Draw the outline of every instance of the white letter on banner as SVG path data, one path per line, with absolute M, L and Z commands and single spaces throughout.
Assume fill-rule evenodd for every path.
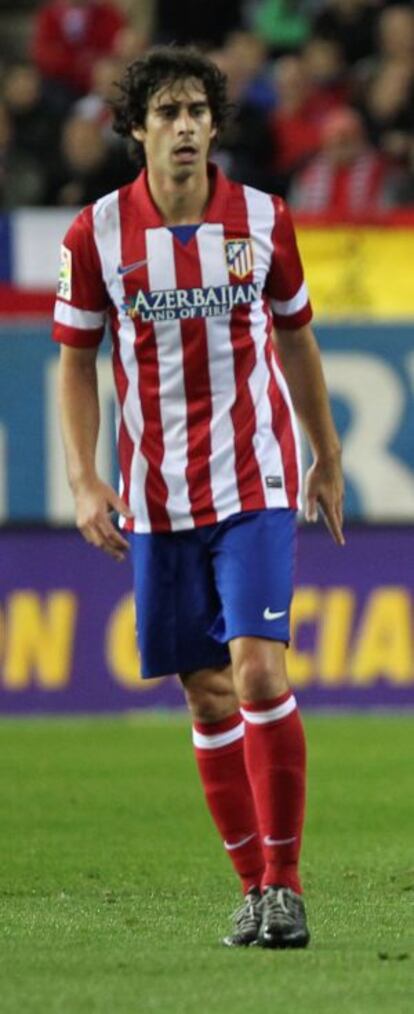
M 330 395 L 342 398 L 348 405 L 352 412 L 351 424 L 344 437 L 343 444 L 343 461 L 345 474 L 354 482 L 360 495 L 365 515 L 373 519 L 412 519 L 414 500 L 414 475 L 406 464 L 394 455 L 389 445 L 396 434 L 405 408 L 405 393 L 394 370 L 380 356 L 354 352 L 342 353 L 323 353 L 324 370 Z
M 58 361 L 54 359 L 48 363 L 45 381 L 45 399 L 46 403 L 45 420 L 45 443 L 47 460 L 46 515 L 47 520 L 73 524 L 75 517 L 73 499 L 66 476 L 65 460 L 59 418 L 57 400 L 57 383 Z M 100 430 L 97 451 L 97 469 L 100 476 L 106 481 L 111 481 L 111 450 L 113 434 L 113 415 L 114 385 L 112 367 L 109 357 L 100 357 L 97 362 L 100 406 Z

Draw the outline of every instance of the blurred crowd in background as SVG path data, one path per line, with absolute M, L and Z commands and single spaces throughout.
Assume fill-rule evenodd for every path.
M 24 205 L 78 207 L 133 179 L 137 172 L 123 142 L 112 132 L 109 102 L 117 96 L 116 84 L 127 65 L 157 43 L 197 43 L 227 74 L 232 114 L 213 157 L 232 178 L 287 197 L 293 207 L 308 215 L 363 216 L 414 205 L 414 3 L 373 0 L 104 0 L 24 0 L 25 30 L 12 47 L 1 24 L 13 25 L 13 2 L 4 0 L 0 20 L 0 209 L 7 210 Z

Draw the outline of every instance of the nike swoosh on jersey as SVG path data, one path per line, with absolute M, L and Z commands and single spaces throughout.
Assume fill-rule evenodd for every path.
M 269 621 L 271 620 L 275 620 L 282 617 L 286 614 L 286 610 L 275 612 L 271 612 L 270 607 L 266 607 L 263 613 L 264 619 Z
M 148 263 L 148 259 L 143 259 L 128 265 L 124 266 L 120 264 L 117 269 L 117 273 L 122 276 L 126 275 L 126 274 L 131 272 L 136 269 L 145 265 Z
M 296 836 L 291 837 L 286 839 L 273 839 L 270 835 L 266 835 L 263 840 L 264 844 L 267 846 L 281 845 L 293 843 L 296 839 Z

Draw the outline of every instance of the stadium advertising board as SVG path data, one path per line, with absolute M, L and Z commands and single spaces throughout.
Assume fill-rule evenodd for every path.
M 348 518 L 373 520 L 412 521 L 414 509 L 414 356 L 412 324 L 355 323 L 316 324 L 336 422 L 342 440 L 346 487 L 346 513 Z M 56 380 L 58 354 L 45 325 L 35 328 L 10 323 L 0 328 L 0 521 L 43 521 L 67 524 L 73 523 L 73 502 L 67 485 L 56 403 Z M 100 358 L 101 438 L 99 449 L 99 467 L 103 475 L 116 482 L 116 456 L 114 440 L 114 392 L 109 350 L 105 347 Z
M 402 227 L 396 216 L 389 215 L 388 225 L 361 226 L 355 223 L 343 224 L 334 221 L 327 227 L 299 226 L 297 230 L 299 246 L 305 267 L 315 314 L 321 320 L 347 320 L 351 318 L 369 320 L 408 320 L 414 318 L 414 293 L 410 268 L 414 257 L 414 217 L 411 215 L 411 227 Z
M 75 531 L 3 530 L 0 534 L 0 710 L 2 714 L 47 713 L 85 713 L 182 706 L 183 696 L 176 677 L 144 682 L 139 678 L 139 662 L 135 641 L 130 564 L 119 565 L 84 543 Z M 300 530 L 297 581 L 289 662 L 290 679 L 303 707 L 401 707 L 414 705 L 414 634 L 413 615 L 414 527 L 350 527 L 345 550 L 335 546 L 323 528 L 309 526 Z
M 315 218 L 300 216 L 297 225 L 298 240 L 315 311 L 319 318 L 333 320 L 355 318 L 400 321 L 414 319 L 414 295 L 411 266 L 414 259 L 414 215 L 411 211 L 383 213 L 377 220 L 342 223 L 322 217 L 315 223 Z M 11 215 L 0 215 L 0 305 L 2 296 L 1 286 L 14 286 L 13 303 L 8 299 L 4 288 L 4 306 L 11 313 L 24 309 L 26 293 L 51 294 L 55 289 L 59 271 L 59 244 L 76 213 L 76 209 L 34 209 L 19 209 Z

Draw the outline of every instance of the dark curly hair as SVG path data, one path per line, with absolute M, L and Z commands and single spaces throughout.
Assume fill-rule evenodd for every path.
M 131 132 L 134 127 L 144 126 L 150 97 L 162 87 L 186 79 L 196 79 L 203 84 L 212 115 L 213 123 L 219 133 L 224 125 L 229 111 L 226 87 L 226 77 L 212 61 L 193 46 L 180 47 L 173 45 L 154 47 L 142 58 L 136 60 L 128 66 L 122 79 L 117 85 L 121 96 L 111 104 L 114 116 L 113 130 L 121 136 L 130 139 L 130 150 L 142 165 L 146 162 L 142 144 L 131 137 Z

